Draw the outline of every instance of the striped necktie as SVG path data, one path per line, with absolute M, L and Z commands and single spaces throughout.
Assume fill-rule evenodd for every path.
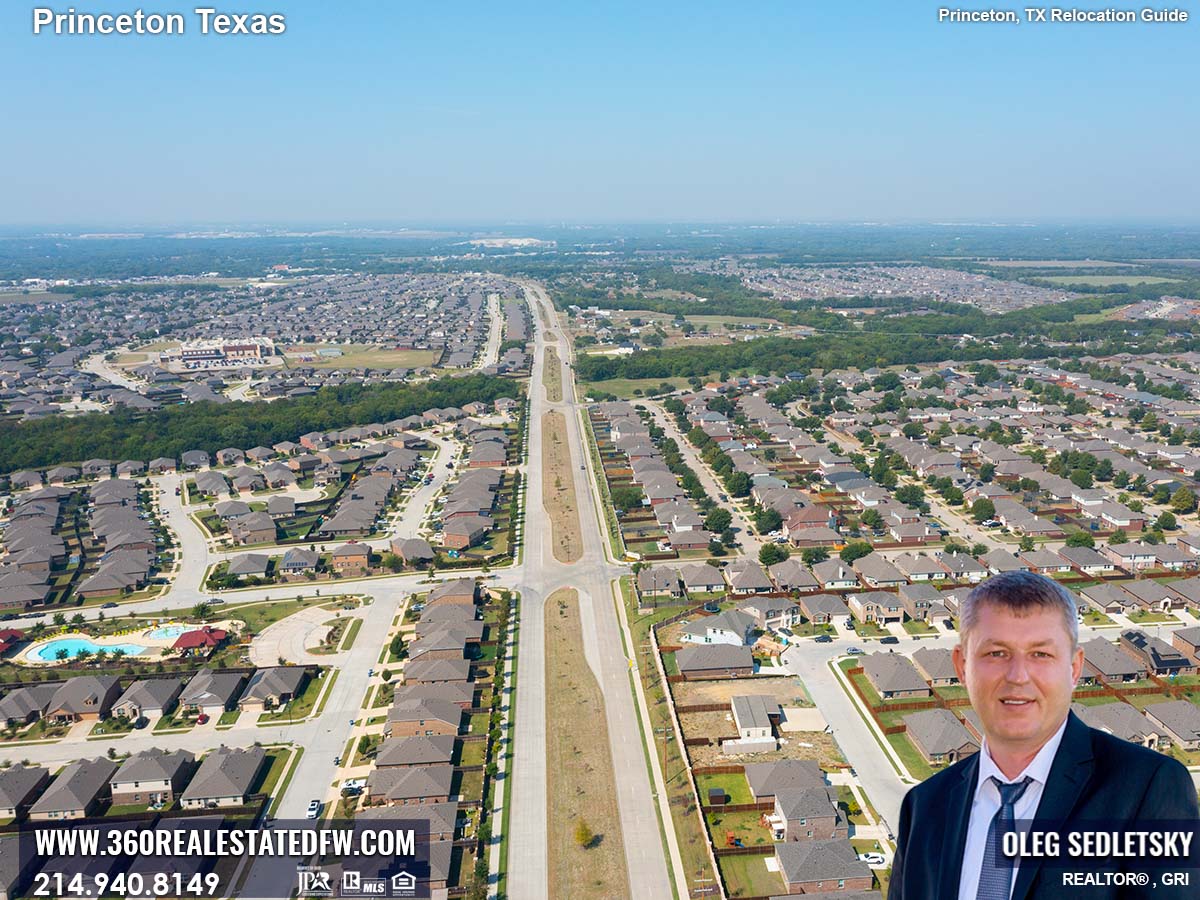
M 1012 880 L 1016 859 L 1002 855 L 1002 844 L 1004 833 L 1013 830 L 1015 817 L 1013 809 L 1033 779 L 1027 775 L 1022 781 L 1014 783 L 1002 783 L 993 776 L 989 779 L 999 791 L 1001 802 L 1000 806 L 990 823 L 977 891 L 976 900 L 1010 900 Z

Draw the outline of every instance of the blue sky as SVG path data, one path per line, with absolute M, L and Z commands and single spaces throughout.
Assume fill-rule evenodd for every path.
M 1200 81 L 1200 9 L 1192 6 L 1193 22 L 1173 25 L 939 25 L 935 5 L 916 0 L 897 2 L 660 3 L 278 2 L 262 11 L 287 13 L 288 33 L 275 37 L 33 36 L 31 6 L 9 1 L 0 7 L 0 106 L 8 137 L 0 145 L 0 223 L 171 223 L 208 221 L 495 222 L 1190 219 L 1200 210 L 1195 161 L 1200 131 L 1194 89 Z M 191 30 L 193 4 L 143 2 L 142 9 L 185 12 Z M 120 6 L 76 0 L 76 10 L 121 12 Z

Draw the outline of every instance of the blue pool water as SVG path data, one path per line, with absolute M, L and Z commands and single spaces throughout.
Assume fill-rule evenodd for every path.
M 120 644 L 101 647 L 92 640 L 84 638 L 70 638 L 51 641 L 27 652 L 27 658 L 36 661 L 55 661 L 59 650 L 66 650 L 69 658 L 75 657 L 79 651 L 85 649 L 94 654 L 98 649 L 103 649 L 109 654 L 119 649 L 129 656 L 139 655 L 147 651 L 144 646 L 133 644 Z
M 161 626 L 147 632 L 146 636 L 153 639 L 165 640 L 178 638 L 182 634 L 192 628 L 185 625 L 176 624 L 174 625 Z

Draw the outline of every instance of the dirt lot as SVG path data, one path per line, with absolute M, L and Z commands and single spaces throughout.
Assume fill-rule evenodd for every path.
M 559 562 L 572 563 L 579 560 L 582 554 L 582 537 L 571 467 L 571 455 L 566 440 L 566 421 L 562 413 L 550 412 L 543 417 L 543 503 L 550 517 L 555 557 Z
M 550 898 L 621 898 L 629 895 L 629 883 L 620 830 L 612 761 L 603 700 L 598 684 L 584 660 L 581 627 L 576 591 L 565 588 L 550 596 L 546 609 L 546 678 L 555 688 L 554 701 L 547 704 L 547 751 Z M 595 836 L 589 846 L 581 847 L 576 838 L 576 827 L 583 820 Z
M 563 392 L 561 361 L 556 351 L 551 347 L 547 347 L 545 361 L 543 369 L 543 383 L 546 389 L 547 397 L 550 402 L 562 402 Z
M 726 754 L 716 745 L 689 748 L 692 765 L 720 765 L 734 763 L 767 762 L 783 759 L 816 759 L 824 768 L 846 763 L 832 735 L 822 732 L 796 732 L 786 735 L 787 744 L 775 751 L 744 754 Z M 732 734 L 733 726 L 731 721 L 725 728 L 709 733 L 714 734 Z M 694 718 L 690 714 L 683 716 L 685 733 L 689 732 L 688 720 Z M 812 745 L 805 748 L 802 744 Z M 721 715 L 717 714 L 699 714 L 704 715 Z
M 675 703 L 679 706 L 705 703 L 728 702 L 735 695 L 762 695 L 773 696 L 784 706 L 808 706 L 812 705 L 800 680 L 795 677 L 781 677 L 700 682 L 682 682 L 672 686 Z

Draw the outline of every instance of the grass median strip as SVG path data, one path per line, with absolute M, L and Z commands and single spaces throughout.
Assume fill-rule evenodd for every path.
M 616 789 L 603 699 L 600 688 L 585 661 L 578 598 L 574 589 L 563 589 L 550 596 L 546 610 L 546 681 L 556 689 L 546 711 L 549 844 L 550 898 L 621 898 L 629 895 L 629 882 L 616 802 Z
M 572 563 L 578 561 L 582 554 L 582 538 L 577 501 L 571 469 L 572 459 L 567 439 L 566 420 L 562 413 L 552 412 L 543 416 L 543 503 L 550 517 L 554 557 L 561 563 Z

